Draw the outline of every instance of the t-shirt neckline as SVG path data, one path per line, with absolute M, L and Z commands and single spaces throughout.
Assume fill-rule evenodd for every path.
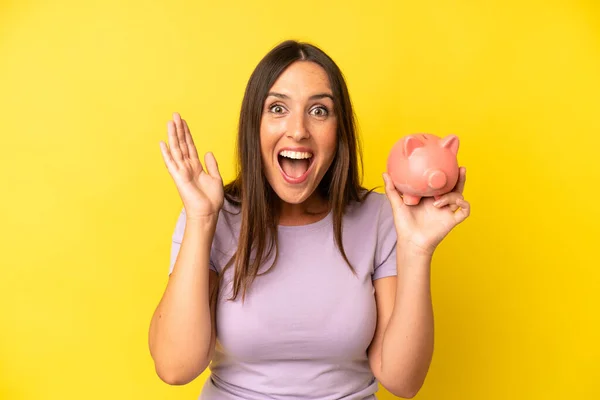
M 298 225 L 277 225 L 278 231 L 283 232 L 293 232 L 312 231 L 323 228 L 331 223 L 333 210 L 332 208 L 326 215 L 326 216 L 317 221 L 308 224 Z

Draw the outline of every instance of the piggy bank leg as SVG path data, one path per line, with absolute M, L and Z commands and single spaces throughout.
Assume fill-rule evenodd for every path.
M 417 196 L 405 194 L 403 196 L 404 204 L 409 205 L 417 205 L 419 202 L 421 198 L 420 196 Z

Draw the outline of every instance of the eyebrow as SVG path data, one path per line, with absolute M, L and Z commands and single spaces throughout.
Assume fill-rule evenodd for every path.
M 320 93 L 313 95 L 308 99 L 311 100 L 316 100 L 324 98 L 329 98 L 333 101 L 335 100 L 334 99 L 332 95 L 328 93 Z M 283 99 L 289 99 L 291 98 L 287 95 L 281 93 L 273 92 L 269 92 L 267 96 L 271 96 Z

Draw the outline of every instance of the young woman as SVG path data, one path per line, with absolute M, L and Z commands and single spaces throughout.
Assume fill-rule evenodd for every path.
M 188 124 L 177 113 L 168 124 L 168 144 L 160 142 L 163 159 L 184 204 L 173 233 L 169 282 L 152 318 L 149 334 L 150 350 L 159 378 L 172 385 L 188 384 L 209 366 L 211 373 L 202 390 L 201 399 L 374 399 L 379 383 L 398 397 L 412 398 L 422 386 L 431 361 L 433 349 L 433 320 L 430 293 L 430 269 L 433 252 L 446 235 L 469 215 L 469 205 L 462 197 L 466 173 L 463 167 L 455 190 L 436 201 L 426 197 L 417 205 L 407 207 L 385 173 L 385 195 L 362 188 L 359 179 L 360 155 L 350 98 L 342 74 L 332 59 L 315 46 L 287 40 L 270 51 L 258 64 L 247 85 L 240 116 L 237 152 L 238 172 L 236 179 L 224 187 L 214 155 L 206 153 L 202 167 Z

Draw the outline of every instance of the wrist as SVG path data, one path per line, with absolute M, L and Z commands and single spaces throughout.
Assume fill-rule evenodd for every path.
M 411 241 L 405 242 L 398 242 L 396 247 L 397 253 L 405 259 L 409 258 L 409 259 L 417 261 L 429 262 L 432 258 L 435 249 L 415 243 Z
M 186 229 L 190 229 L 207 233 L 214 232 L 216 228 L 218 217 L 217 215 L 209 215 L 211 216 L 193 217 L 189 217 L 191 216 L 186 217 Z

